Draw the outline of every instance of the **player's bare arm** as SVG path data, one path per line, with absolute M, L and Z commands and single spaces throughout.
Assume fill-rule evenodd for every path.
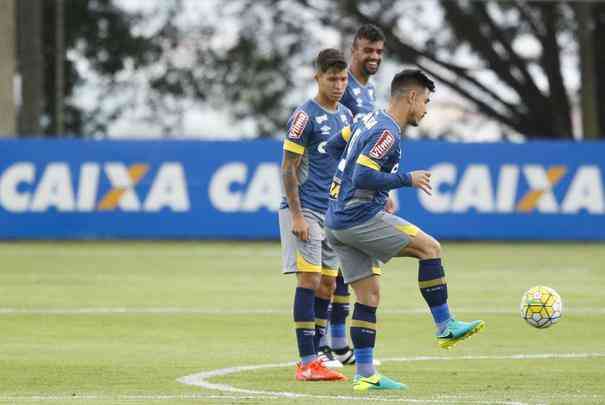
M 298 191 L 299 187 L 299 183 L 297 175 L 297 170 L 302 160 L 302 155 L 285 150 L 282 163 L 282 179 L 288 203 L 290 214 L 291 212 L 293 226 L 292 227 L 292 233 L 298 238 L 304 241 L 309 240 L 309 226 L 306 222 L 302 213 L 301 205 Z

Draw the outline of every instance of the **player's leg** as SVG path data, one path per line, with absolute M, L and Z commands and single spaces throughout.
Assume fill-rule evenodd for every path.
M 413 257 L 419 259 L 418 281 L 421 294 L 429 307 L 436 326 L 439 345 L 444 348 L 449 348 L 464 339 L 480 331 L 485 325 L 483 321 L 478 320 L 470 322 L 456 321 L 451 314 L 448 304 L 448 289 L 441 257 L 441 247 L 438 241 L 418 228 L 397 217 L 400 229 L 410 237 L 410 243 L 400 250 L 398 257 Z
M 319 224 L 312 215 L 304 214 L 309 226 L 309 240 L 301 241 L 291 233 L 291 218 L 289 212 L 285 209 L 279 211 L 280 232 L 282 247 L 282 255 L 284 259 L 284 273 L 294 273 L 297 277 L 297 284 L 294 298 L 293 313 L 298 349 L 301 360 L 296 369 L 296 379 L 305 381 L 324 380 L 342 380 L 347 378 L 341 374 L 324 367 L 317 357 L 317 349 L 314 342 L 316 326 L 315 303 L 315 296 L 320 284 L 322 270 L 321 247 L 323 236 L 323 232 Z
M 325 244 L 322 247 L 322 257 L 323 263 L 321 279 L 319 287 L 316 293 L 315 303 L 316 325 L 316 335 L 315 342 L 319 357 L 326 367 L 333 368 L 342 368 L 342 363 L 335 358 L 329 347 L 327 334 L 328 318 L 330 303 L 336 284 L 336 276 L 339 272 L 336 269 L 336 264 L 325 260 L 325 257 L 330 255 L 326 253 Z
M 376 337 L 376 312 L 380 299 L 380 289 L 378 277 L 380 270 L 376 261 L 363 252 L 343 242 L 338 236 L 353 237 L 356 235 L 344 235 L 349 230 L 339 231 L 328 230 L 328 236 L 339 257 L 342 271 L 345 282 L 350 283 L 356 295 L 356 301 L 351 322 L 350 333 L 354 349 L 356 361 L 356 376 L 354 386 L 355 391 L 366 391 L 370 389 L 403 389 L 405 386 L 378 374 L 375 368 L 373 360 Z
M 339 272 L 336 281 L 335 291 L 332 300 L 332 304 L 329 318 L 330 330 L 330 347 L 338 359 L 345 364 L 353 364 L 355 360 L 352 351 L 348 345 L 346 333 L 346 320 L 349 314 L 350 308 L 350 294 L 348 285 L 344 281 L 343 275 Z

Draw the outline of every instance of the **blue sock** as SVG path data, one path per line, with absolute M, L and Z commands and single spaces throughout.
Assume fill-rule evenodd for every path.
M 447 285 L 444 270 L 442 266 L 441 259 L 435 259 L 419 260 L 419 268 L 418 277 L 419 287 L 422 295 L 430 309 L 439 334 L 443 331 L 448 322 L 451 318 L 451 316 L 447 302 Z
M 326 333 L 327 321 L 328 310 L 330 305 L 330 301 L 316 296 L 315 299 L 315 338 L 314 343 L 317 350 L 322 347 L 327 345 Z
M 352 342 L 353 342 L 356 362 L 356 374 L 360 376 L 367 377 L 374 375 L 376 371 L 373 364 L 373 351 L 375 346 L 376 332 L 376 308 L 358 303 L 356 303 L 354 309 L 350 330 Z
M 296 330 L 297 341 L 300 358 L 303 364 L 307 364 L 316 359 L 316 350 L 314 342 L 315 332 L 315 312 L 314 308 L 315 294 L 314 290 L 298 287 L 296 289 L 294 303 L 294 319 Z
M 348 285 L 344 283 L 344 280 L 340 272 L 336 279 L 336 288 L 334 293 L 330 315 L 330 326 L 331 348 L 336 350 L 343 349 L 348 347 L 346 335 L 346 319 L 349 314 L 349 310 L 350 306 L 349 301 L 350 295 Z

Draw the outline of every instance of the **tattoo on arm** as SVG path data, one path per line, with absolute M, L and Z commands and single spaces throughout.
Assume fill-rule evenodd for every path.
M 282 179 L 290 211 L 293 216 L 301 213 L 301 207 L 298 190 L 299 184 L 297 173 L 298 166 L 299 166 L 303 156 L 289 151 L 284 151 L 284 154 L 282 164 Z

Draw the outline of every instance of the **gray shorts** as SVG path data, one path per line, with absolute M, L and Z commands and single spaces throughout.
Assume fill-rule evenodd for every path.
M 345 283 L 349 283 L 369 277 L 375 274 L 381 275 L 381 264 L 387 262 L 399 253 L 401 249 L 408 245 L 411 238 L 419 232 L 419 228 L 400 217 L 382 211 L 367 222 L 345 229 L 338 230 L 326 228 L 327 237 L 337 253 L 339 258 Z
M 302 272 L 307 272 L 320 273 L 327 276 L 336 277 L 338 273 L 338 258 L 335 251 L 325 237 L 324 224 L 324 215 L 308 209 L 303 209 L 302 212 L 309 226 L 309 241 L 303 241 L 297 238 L 292 232 L 292 219 L 288 208 L 279 210 L 279 218 L 281 245 L 282 251 L 283 268 L 282 273 L 287 274 Z

